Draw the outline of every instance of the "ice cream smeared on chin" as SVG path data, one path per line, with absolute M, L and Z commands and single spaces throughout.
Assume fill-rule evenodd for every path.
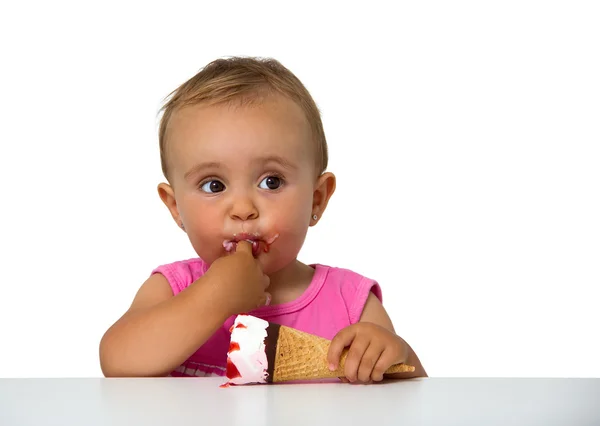
M 231 329 L 231 337 L 227 360 L 227 372 L 228 384 L 267 383 L 267 375 L 268 363 L 265 348 L 265 340 L 267 333 L 268 322 L 253 316 L 245 315 L 238 315 Z
M 253 245 L 252 246 L 253 256 L 257 256 L 261 251 L 268 253 L 272 244 L 279 236 L 279 234 L 276 234 L 271 237 L 267 239 L 263 239 L 258 233 L 251 234 L 247 233 L 241 233 L 239 234 L 234 234 L 233 238 L 224 240 L 223 243 L 223 247 L 228 253 L 235 252 L 237 245 L 238 241 L 246 241 Z

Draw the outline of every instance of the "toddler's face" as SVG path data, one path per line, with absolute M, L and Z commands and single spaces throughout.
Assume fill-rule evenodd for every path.
M 252 106 L 233 106 L 229 105 L 188 107 L 177 112 L 171 119 L 168 130 L 168 160 L 173 199 L 171 207 L 161 190 L 161 197 L 169 207 L 175 219 L 182 222 L 194 249 L 203 260 L 210 263 L 225 254 L 226 241 L 249 238 L 269 241 L 277 236 L 268 253 L 261 251 L 258 258 L 267 274 L 277 271 L 294 260 L 302 247 L 313 212 L 313 197 L 317 182 L 315 166 L 315 149 L 309 125 L 300 107 L 284 97 L 272 95 L 260 103 Z

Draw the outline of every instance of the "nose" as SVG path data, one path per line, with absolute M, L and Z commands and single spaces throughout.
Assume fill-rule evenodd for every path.
M 244 221 L 250 220 L 258 218 L 258 211 L 255 205 L 249 197 L 237 197 L 233 202 L 230 213 L 230 217 L 235 220 L 239 220 Z

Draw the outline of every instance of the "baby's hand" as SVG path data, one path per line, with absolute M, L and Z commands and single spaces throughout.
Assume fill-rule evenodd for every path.
M 365 322 L 360 322 L 342 329 L 334 338 L 330 346 L 327 357 L 330 369 L 335 370 L 338 366 L 343 349 L 350 346 L 345 363 L 344 373 L 347 380 L 351 382 L 368 383 L 372 381 L 377 382 L 383 380 L 383 374 L 389 367 L 395 364 L 405 362 L 408 356 L 408 348 L 406 343 L 398 336 L 392 332 L 376 324 Z
M 258 260 L 253 257 L 252 245 L 246 241 L 240 241 L 237 245 L 236 251 L 213 262 L 206 274 L 209 278 L 217 280 L 215 290 L 219 296 L 215 299 L 215 303 L 225 306 L 228 314 L 231 315 L 248 312 L 269 303 L 270 295 L 266 290 L 270 283 L 269 277 L 264 274 Z

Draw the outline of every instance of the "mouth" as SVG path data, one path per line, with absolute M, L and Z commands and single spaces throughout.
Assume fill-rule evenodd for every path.
M 258 255 L 262 249 L 266 254 L 269 250 L 271 245 L 279 236 L 279 233 L 265 240 L 261 235 L 257 233 L 253 234 L 245 233 L 240 233 L 238 234 L 234 234 L 232 238 L 224 240 L 223 245 L 224 248 L 228 253 L 235 252 L 236 247 L 238 242 L 242 241 L 246 241 L 252 244 L 252 250 L 254 258 Z

